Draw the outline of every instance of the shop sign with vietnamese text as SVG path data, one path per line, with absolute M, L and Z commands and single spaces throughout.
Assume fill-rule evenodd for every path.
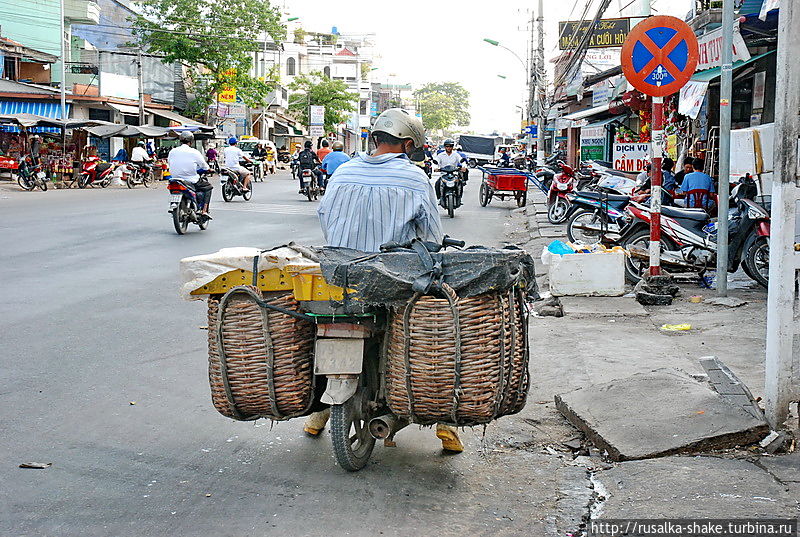
M 588 48 L 621 47 L 630 31 L 630 18 L 616 18 L 614 19 L 603 19 L 599 21 L 597 27 L 592 31 Z M 591 21 L 559 21 L 559 50 L 571 50 L 577 48 L 589 30 Z
M 701 71 L 721 66 L 723 34 L 721 27 L 702 36 L 698 37 L 698 62 L 696 70 Z M 750 60 L 751 56 L 736 24 L 734 29 L 733 38 L 733 62 Z
M 581 160 L 604 160 L 605 152 L 606 130 L 604 126 L 597 126 L 595 127 L 583 127 L 581 130 L 581 136 L 580 140 L 581 146 Z
M 630 172 L 639 172 L 644 170 L 650 159 L 650 143 L 615 143 L 613 146 L 613 168 L 616 170 Z

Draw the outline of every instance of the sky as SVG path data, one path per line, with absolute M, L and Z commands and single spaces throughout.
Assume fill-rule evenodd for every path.
M 524 62 L 528 54 L 530 10 L 539 4 L 534 0 L 459 1 L 406 0 L 402 2 L 365 2 L 361 0 L 298 0 L 285 3 L 286 11 L 301 18 L 304 28 L 310 31 L 330 31 L 335 25 L 340 33 L 375 33 L 379 57 L 375 63 L 374 81 L 412 84 L 418 87 L 428 82 L 459 81 L 471 94 L 471 130 L 480 133 L 500 132 L 515 133 L 520 129 L 520 109 L 525 91 L 525 67 L 510 51 L 484 43 L 484 37 L 496 40 L 516 53 Z M 592 3 L 587 19 L 593 17 L 600 0 L 544 0 L 545 57 L 548 61 L 557 55 L 556 43 L 559 21 L 579 20 L 587 1 Z M 652 0 L 652 13 L 673 15 L 683 19 L 690 10 L 694 0 Z M 623 7 L 626 15 L 638 15 L 642 0 L 623 0 L 613 0 L 604 17 L 617 17 Z M 276 5 L 283 7 L 284 2 L 278 1 Z

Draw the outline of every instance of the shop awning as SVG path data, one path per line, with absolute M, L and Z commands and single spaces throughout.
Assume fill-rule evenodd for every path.
M 57 119 L 61 117 L 61 110 L 59 102 L 18 101 L 17 101 L 0 101 L 0 114 L 6 115 L 19 114 L 29 114 L 53 119 Z M 67 104 L 67 114 L 68 116 L 71 104 Z
M 586 125 L 587 128 L 604 126 L 604 127 L 612 123 L 617 122 L 621 122 L 628 118 L 628 115 L 619 115 L 613 117 L 602 120 Z
M 200 126 L 203 124 L 196 121 L 185 117 L 175 112 L 167 110 L 151 108 L 145 108 L 146 111 L 150 113 L 161 117 L 177 123 L 180 125 L 191 126 Z
M 106 104 L 110 107 L 118 111 L 123 114 L 130 115 L 134 115 L 138 116 L 139 112 L 138 106 L 135 106 L 117 103 L 107 102 Z
M 715 80 L 717 78 L 721 75 L 721 67 L 714 67 L 716 68 L 709 69 L 696 73 L 691 80 L 703 82 Z M 748 60 L 744 61 L 738 61 L 733 63 L 733 70 L 735 70 L 752 63 L 758 60 L 776 52 L 776 50 L 772 50 L 762 54 L 752 57 Z
M 111 124 L 93 127 L 86 130 L 95 137 L 101 138 L 120 137 L 126 138 L 131 137 L 160 138 L 170 134 L 170 129 L 162 127 L 152 126 L 137 126 L 117 124 Z
M 562 119 L 574 121 L 584 119 L 596 115 L 607 112 L 610 107 L 610 103 L 608 103 L 603 105 L 583 110 L 566 115 Z

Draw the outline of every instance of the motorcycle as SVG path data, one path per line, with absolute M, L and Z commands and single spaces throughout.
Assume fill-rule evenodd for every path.
M 242 196 L 245 201 L 248 201 L 252 198 L 253 188 L 252 180 L 249 190 L 245 190 L 243 183 L 238 172 L 227 168 L 223 168 L 220 173 L 220 184 L 223 200 L 228 203 L 236 196 Z M 251 169 L 246 162 L 240 162 L 241 165 L 248 169 Z
M 322 402 L 331 406 L 330 431 L 334 455 L 339 465 L 347 471 L 354 472 L 365 467 L 373 451 L 377 438 L 391 443 L 396 433 L 409 425 L 409 421 L 397 417 L 392 413 L 386 400 L 385 373 L 380 351 L 382 336 L 378 313 L 365 314 L 362 310 L 349 314 L 346 306 L 336 307 L 329 305 L 325 315 L 316 315 L 317 333 L 325 335 L 316 339 L 315 346 L 314 371 L 316 375 L 327 377 L 325 392 L 321 397 Z M 445 236 L 441 244 L 422 242 L 422 247 L 433 253 L 448 247 L 463 247 L 465 243 Z M 390 242 L 381 246 L 381 251 L 385 252 L 413 247 L 411 243 Z
M 625 210 L 631 200 L 630 196 L 616 195 L 604 192 L 582 191 L 566 194 L 571 206 L 566 227 L 568 239 L 572 242 L 579 242 L 585 244 L 593 244 L 599 242 L 616 242 L 620 237 L 628 222 Z
M 40 164 L 34 164 L 30 157 L 26 157 L 21 161 L 17 170 L 17 181 L 20 187 L 27 191 L 31 191 L 38 187 L 43 191 L 46 191 L 48 187 L 47 181 L 47 177 Z
M 292 177 L 298 179 L 299 181 L 300 174 L 299 176 L 300 167 L 299 163 L 299 159 L 295 158 L 291 159 L 290 169 Z
M 130 173 L 126 174 L 125 181 L 129 189 L 133 189 L 136 184 L 141 184 L 147 188 L 149 187 L 149 183 L 152 182 L 152 174 L 150 166 L 146 164 L 129 163 L 126 167 Z
M 321 188 L 318 182 L 318 177 L 317 172 L 319 169 L 318 167 L 313 169 L 304 169 L 300 172 L 302 176 L 303 184 L 303 192 L 307 197 L 309 201 L 315 201 L 321 194 Z
M 431 179 L 433 170 L 432 162 L 429 158 L 424 161 L 423 167 L 423 171 L 425 172 L 429 179 Z
M 446 209 L 450 218 L 454 218 L 454 210 L 462 205 L 461 198 L 462 200 L 463 187 L 460 175 L 460 169 L 456 166 L 446 166 L 440 169 L 441 174 L 439 180 L 439 204 Z
M 548 209 L 548 221 L 552 224 L 561 224 L 565 222 L 569 215 L 570 203 L 566 195 L 575 190 L 577 181 L 573 168 L 565 164 L 561 163 L 561 173 L 555 175 L 550 184 L 547 203 Z
M 284 150 L 284 151 L 279 150 L 277 154 L 277 160 L 282 163 L 287 164 L 291 162 L 291 156 L 289 152 Z
M 187 232 L 189 223 L 197 224 L 201 230 L 207 229 L 210 217 L 201 213 L 202 208 L 198 202 L 198 193 L 195 189 L 195 185 L 191 183 L 176 179 L 170 179 L 167 187 L 170 193 L 170 203 L 168 212 L 172 215 L 173 224 L 176 231 L 180 236 Z M 200 174 L 211 174 L 209 170 Z
M 748 176 L 743 179 L 732 194 L 728 222 L 729 226 L 728 271 L 735 272 L 740 265 L 748 276 L 764 287 L 768 287 L 770 219 L 769 206 L 765 207 L 750 199 L 755 188 L 753 180 Z M 704 209 L 687 209 L 663 206 L 661 220 L 661 264 L 674 272 L 699 272 L 702 279 L 706 271 L 716 268 L 717 236 L 717 219 L 712 219 Z M 639 282 L 648 266 L 650 208 L 632 201 L 626 209 L 631 221 L 620 241 L 631 255 L 626 258 L 626 278 L 632 283 Z
M 78 180 L 78 184 L 79 188 L 85 188 L 97 184 L 105 189 L 110 183 L 114 172 L 120 163 L 115 164 L 106 162 L 97 156 L 90 156 L 83 164 L 81 170 L 81 174 Z

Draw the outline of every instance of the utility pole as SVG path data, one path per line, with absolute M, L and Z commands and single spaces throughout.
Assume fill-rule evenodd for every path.
M 537 164 L 541 166 L 545 165 L 545 135 L 547 116 L 547 91 L 546 72 L 544 54 L 544 31 L 543 0 L 539 0 L 538 5 L 538 47 L 537 74 L 536 74 L 538 90 L 538 116 L 537 135 Z
M 60 69 L 60 98 L 61 120 L 67 120 L 66 103 L 66 86 L 65 75 L 66 71 L 65 66 L 67 60 L 65 47 L 64 0 L 60 0 L 60 52 L 61 56 Z
M 717 295 L 723 297 L 727 295 L 728 241 L 729 234 L 728 221 L 730 174 L 730 141 L 731 119 L 732 81 L 732 61 L 734 6 L 734 0 L 724 0 L 723 4 L 722 25 L 722 56 L 720 94 L 720 122 L 719 165 L 718 212 L 719 216 L 717 234 L 717 265 L 716 269 Z
M 795 334 L 800 331 L 794 321 L 797 271 L 800 267 L 800 252 L 794 251 L 797 204 L 799 198 L 798 181 L 798 146 L 800 134 L 800 72 L 796 65 L 796 56 L 800 46 L 800 35 L 797 31 L 797 25 L 800 21 L 800 5 L 791 2 L 781 2 L 780 10 L 777 60 L 774 148 L 775 167 L 772 188 L 771 236 L 769 240 L 769 284 L 767 310 L 765 397 L 767 418 L 772 428 L 778 428 L 787 419 L 789 403 L 798 400 L 800 393 L 797 383 L 799 371 L 793 368 L 793 346 Z
M 535 116 L 536 88 L 538 68 L 538 57 L 536 56 L 535 25 L 535 14 L 532 10 L 530 21 L 530 44 L 528 62 L 528 79 L 527 96 L 528 100 L 526 114 L 527 123 L 530 124 Z M 532 148 L 532 141 L 528 134 L 528 149 Z
M 137 69 L 138 87 L 139 101 L 138 105 L 139 111 L 139 125 L 145 125 L 144 91 L 143 84 L 142 53 L 141 43 L 137 49 Z

